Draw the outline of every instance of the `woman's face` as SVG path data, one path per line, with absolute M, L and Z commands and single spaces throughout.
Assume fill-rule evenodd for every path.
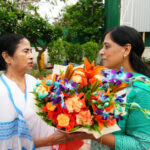
M 103 47 L 99 52 L 102 58 L 102 60 L 104 64 L 105 67 L 111 69 L 121 69 L 119 68 L 123 65 L 124 57 L 125 50 L 124 47 L 119 45 L 111 40 L 110 35 L 110 33 L 108 33 L 105 37 L 104 41 L 104 45 Z
M 11 57 L 10 58 L 10 65 L 7 67 L 13 67 L 11 68 L 16 70 L 25 72 L 31 70 L 33 65 L 33 57 L 29 41 L 28 40 L 24 38 L 24 39 L 21 40 L 17 46 L 16 50 L 13 56 Z

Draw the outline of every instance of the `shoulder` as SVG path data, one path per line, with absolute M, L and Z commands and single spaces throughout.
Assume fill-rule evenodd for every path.
M 38 80 L 34 77 L 28 74 L 26 74 L 26 78 L 27 82 L 36 83 L 37 81 Z
M 131 87 L 131 89 L 128 95 L 127 96 L 127 101 L 130 102 L 134 102 L 139 104 L 142 108 L 146 108 L 149 109 L 150 107 L 150 92 L 147 90 L 141 87 L 136 86 L 132 86 L 134 87 Z
M 31 90 L 32 89 L 33 89 L 36 84 L 37 80 L 36 78 L 28 74 L 24 75 L 26 76 L 26 80 L 27 88 Z
M 5 86 L 0 77 L 0 92 L 2 95 L 4 91 L 7 91 Z M 1 76 L 3 77 L 3 73 Z

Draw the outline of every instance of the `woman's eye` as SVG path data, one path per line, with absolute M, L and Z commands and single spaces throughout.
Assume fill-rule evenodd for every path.
M 28 50 L 24 50 L 25 53 L 28 53 Z
M 105 45 L 105 48 L 108 49 L 109 47 L 109 45 Z
M 25 54 L 26 53 L 30 53 L 28 52 L 32 53 L 32 50 L 30 49 L 24 49 Z

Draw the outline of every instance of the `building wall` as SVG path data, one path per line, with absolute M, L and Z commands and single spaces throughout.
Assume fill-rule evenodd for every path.
M 150 14 L 149 16 L 150 12 L 150 0 L 121 0 L 121 7 L 120 24 L 123 25 L 127 25 L 133 27 L 139 31 L 140 32 L 150 32 Z
M 120 25 L 120 0 L 105 0 L 105 32 L 106 32 L 110 29 L 116 26 Z

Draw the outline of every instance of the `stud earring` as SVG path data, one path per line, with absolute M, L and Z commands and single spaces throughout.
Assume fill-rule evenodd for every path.
M 126 55 L 123 55 L 124 60 L 126 57 Z

